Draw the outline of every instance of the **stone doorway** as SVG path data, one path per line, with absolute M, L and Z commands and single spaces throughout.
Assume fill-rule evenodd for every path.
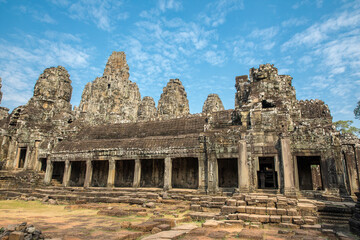
M 320 162 L 321 159 L 320 156 L 297 156 L 297 162 L 299 181 L 299 186 L 300 190 L 323 190 L 322 179 L 321 169 Z
M 224 188 L 237 188 L 238 186 L 238 159 L 236 158 L 222 158 L 224 159 L 219 159 L 217 160 L 218 166 L 218 186 Z
M 25 147 L 23 148 L 19 148 L 19 155 L 18 168 L 24 168 L 26 157 L 27 152 L 27 148 Z
M 108 176 L 109 168 L 109 162 L 107 161 L 101 161 L 97 160 L 99 161 L 94 161 L 92 162 L 93 170 L 91 185 L 93 187 L 106 187 L 107 185 Z
M 275 170 L 275 161 L 274 157 L 259 157 L 259 171 L 257 172 L 258 184 L 258 189 L 276 189 L 278 188 L 277 177 L 277 173 Z
M 41 165 L 40 170 L 40 171 L 45 172 L 47 167 L 47 158 L 40 158 L 39 161 Z
M 84 186 L 86 171 L 86 162 L 84 161 L 74 161 L 72 162 L 71 163 L 71 170 L 69 186 L 81 187 Z
M 151 187 L 162 188 L 164 184 L 164 159 L 142 159 L 141 162 L 141 172 L 140 187 Z
M 114 186 L 117 187 L 132 187 L 133 182 L 134 178 L 135 161 L 133 160 L 118 160 L 120 161 L 116 161 L 115 180 Z
M 187 158 L 176 158 L 172 159 L 172 187 L 175 188 L 182 188 L 197 189 L 198 187 L 198 159 L 189 157 Z
M 63 181 L 63 179 L 65 166 L 65 162 L 53 162 L 53 168 L 52 179 L 58 181 L 61 185 Z

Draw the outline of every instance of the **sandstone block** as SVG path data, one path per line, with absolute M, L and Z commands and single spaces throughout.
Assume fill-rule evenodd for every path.
M 11 232 L 9 236 L 9 240 L 24 240 L 24 233 L 19 231 L 13 231 L 15 232 Z
M 238 215 L 238 219 L 241 220 L 245 221 L 249 221 L 249 216 L 250 214 L 243 213 L 239 213 Z
M 246 213 L 251 214 L 255 214 L 255 213 L 256 209 L 255 211 L 256 207 L 248 206 L 246 208 Z
M 280 223 L 281 221 L 281 216 L 277 215 L 270 215 L 270 222 L 273 223 Z
M 297 214 L 297 210 L 293 208 L 289 208 L 288 210 L 287 208 L 287 215 L 290 216 L 296 216 Z
M 237 212 L 240 213 L 246 213 L 246 206 L 238 206 L 237 208 Z
M 202 211 L 202 207 L 201 206 L 196 204 L 192 204 L 190 207 L 190 210 L 193 211 Z
M 267 210 L 267 214 L 272 215 L 276 215 L 277 213 L 277 209 L 273 207 L 271 207 L 269 208 L 268 206 Z
M 237 220 L 238 219 L 237 214 L 229 214 L 228 216 L 228 220 Z
M 230 199 L 226 201 L 226 204 L 229 206 L 237 206 L 237 201 L 234 199 Z
M 286 215 L 287 213 L 286 209 L 279 208 L 276 210 L 277 214 L 278 215 Z
M 225 214 L 235 213 L 237 212 L 237 208 L 239 207 L 233 206 L 223 206 L 221 209 L 222 213 Z
M 237 206 L 246 206 L 246 202 L 242 200 L 238 200 L 237 202 Z
M 264 215 L 267 213 L 266 207 L 255 207 L 255 214 L 259 214 Z
M 292 217 L 290 216 L 282 215 L 281 218 L 283 223 L 291 223 L 292 221 Z

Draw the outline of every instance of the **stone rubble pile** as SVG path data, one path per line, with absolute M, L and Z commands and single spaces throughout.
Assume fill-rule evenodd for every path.
M 43 235 L 41 230 L 37 229 L 32 225 L 28 225 L 27 222 L 22 222 L 24 223 L 18 224 L 9 225 L 5 228 L 0 228 L 0 240 L 9 240 L 13 239 L 20 240 L 38 240 L 45 239 L 44 235 Z

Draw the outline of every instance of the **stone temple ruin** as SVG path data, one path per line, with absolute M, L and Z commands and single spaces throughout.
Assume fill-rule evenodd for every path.
M 328 106 L 319 100 L 301 101 L 297 100 L 291 77 L 287 75 L 279 75 L 274 65 L 266 64 L 250 69 L 249 75 L 235 77 L 235 109 L 225 110 L 218 95 L 210 94 L 204 104 L 202 113 L 190 114 L 186 90 L 179 79 L 171 79 L 164 88 L 157 106 L 151 97 L 141 97 L 137 84 L 129 80 L 129 69 L 124 52 L 113 52 L 106 65 L 103 75 L 86 84 L 79 107 L 72 108 L 70 102 L 72 89 L 70 77 L 66 69 L 60 66 L 46 69 L 40 76 L 34 88 L 34 94 L 27 104 L 16 108 L 10 115 L 5 114 L 8 110 L 1 108 L 1 141 L 0 158 L 3 169 L 28 169 L 45 173 L 44 181 L 47 185 L 56 182 L 66 188 L 89 190 L 119 189 L 131 192 L 131 198 L 136 197 L 131 189 L 141 192 L 151 191 L 167 198 L 192 200 L 192 208 L 211 207 L 221 208 L 223 214 L 239 214 L 233 219 L 247 219 L 253 214 L 268 216 L 266 221 L 282 222 L 288 224 L 316 224 L 325 205 L 315 204 L 308 199 L 328 200 L 342 202 L 350 201 L 359 190 L 359 176 L 360 142 L 358 138 L 344 137 L 334 128 Z M 351 209 L 345 208 L 338 213 L 351 216 Z M 123 196 L 126 201 L 135 201 Z M 137 199 L 144 199 L 143 194 Z M 255 208 L 266 208 L 260 211 Z M 239 210 L 242 205 L 245 210 Z

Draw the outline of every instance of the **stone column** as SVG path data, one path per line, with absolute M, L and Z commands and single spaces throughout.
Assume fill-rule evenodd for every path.
M 108 175 L 107 186 L 108 188 L 112 188 L 114 187 L 115 179 L 116 168 L 116 164 L 115 160 L 111 159 L 109 161 L 109 170 Z
M 215 152 L 209 152 L 208 157 L 208 192 L 211 193 L 216 193 L 218 188 L 218 179 L 217 164 L 217 160 Z
M 137 158 L 138 159 L 135 159 L 134 177 L 133 183 L 133 187 L 137 188 L 138 187 L 140 186 L 141 172 L 141 163 L 140 159 Z
M 358 186 L 360 186 L 360 181 L 359 183 L 360 179 L 360 144 L 355 144 L 354 153 L 355 151 L 355 163 L 357 167 L 356 169 L 357 171 L 357 176 Z M 357 191 L 360 191 L 360 189 L 357 189 Z
M 90 187 L 92 178 L 92 175 L 93 169 L 91 160 L 87 160 L 86 163 L 86 172 L 84 186 L 86 188 Z
M 287 195 L 295 195 L 295 191 L 294 172 L 294 167 L 290 146 L 290 138 L 287 136 L 282 136 L 280 142 L 281 140 L 281 152 L 283 167 L 284 187 L 284 194 Z
M 69 160 L 66 160 L 65 162 L 65 166 L 63 179 L 63 183 L 62 183 L 64 187 L 68 187 L 71 173 L 71 164 Z
M 37 140 L 35 142 L 35 148 L 34 157 L 35 165 L 34 167 L 35 171 L 40 171 L 41 167 L 41 166 L 38 156 L 38 150 L 40 142 L 41 141 Z
M 53 163 L 52 161 L 48 159 L 47 161 L 47 165 L 44 179 L 44 183 L 46 184 L 50 184 L 50 183 L 52 179 L 53 167 Z
M 239 191 L 242 192 L 249 192 L 249 167 L 247 161 L 247 148 L 246 141 L 244 140 L 240 140 L 239 142 L 238 149 L 239 153 L 238 160 L 238 183 Z
M 172 188 L 172 159 L 170 157 L 166 157 L 165 160 L 164 180 L 164 190 L 166 191 Z

